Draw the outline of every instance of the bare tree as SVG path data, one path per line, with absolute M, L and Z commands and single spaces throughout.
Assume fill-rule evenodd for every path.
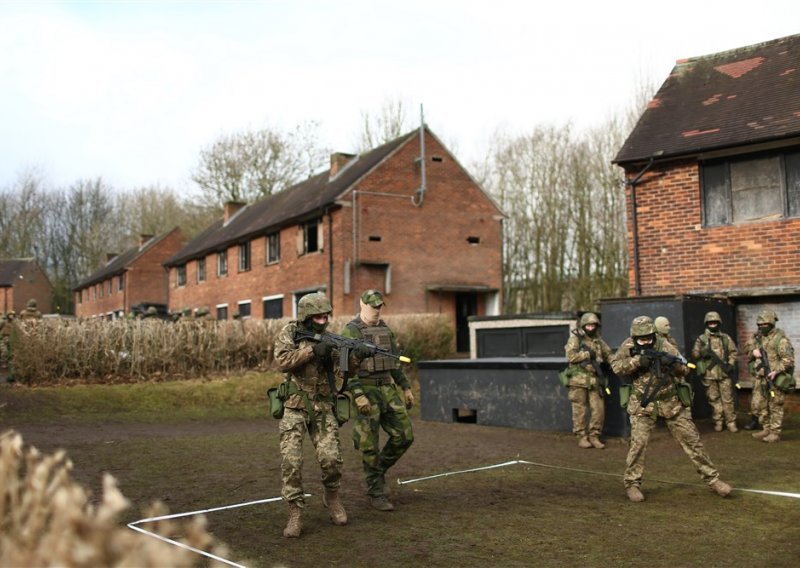
M 221 207 L 227 201 L 251 202 L 281 190 L 311 175 L 323 165 L 326 154 L 318 145 L 316 135 L 316 124 L 299 126 L 291 132 L 282 132 L 268 127 L 222 135 L 200 152 L 199 162 L 191 177 L 202 190 L 202 200 L 205 205 Z
M 413 121 L 409 119 L 409 114 L 406 104 L 400 98 L 386 99 L 377 112 L 361 111 L 362 128 L 356 143 L 357 151 L 362 152 L 372 149 L 397 138 L 413 128 Z
M 34 168 L 21 172 L 13 186 L 0 193 L 0 256 L 11 258 L 16 257 L 35 257 L 39 243 L 37 237 L 40 233 L 44 222 L 45 192 L 43 174 Z

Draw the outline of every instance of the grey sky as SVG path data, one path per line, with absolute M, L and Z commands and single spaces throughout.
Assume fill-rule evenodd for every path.
M 120 190 L 157 183 L 193 192 L 189 176 L 201 148 L 221 134 L 266 125 L 287 129 L 310 120 L 320 123 L 321 142 L 335 151 L 353 151 L 360 129 L 362 112 L 376 112 L 388 99 L 398 99 L 408 106 L 415 124 L 420 103 L 424 105 L 426 122 L 468 163 L 484 154 L 492 134 L 498 127 L 524 133 L 539 124 L 563 124 L 570 120 L 578 129 L 596 125 L 612 113 L 628 107 L 642 82 L 661 83 L 677 59 L 707 54 L 798 33 L 800 1 L 674 1 L 667 3 L 633 1 L 581 2 L 570 0 L 548 3 L 496 1 L 406 0 L 402 2 L 343 0 L 333 2 L 294 0 L 250 2 L 0 2 L 0 188 L 8 187 L 26 167 L 41 167 L 51 185 L 67 185 L 78 179 L 101 176 Z

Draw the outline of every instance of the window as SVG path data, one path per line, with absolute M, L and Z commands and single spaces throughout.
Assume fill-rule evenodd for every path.
M 78 304 L 82 304 L 83 302 L 83 294 L 84 294 L 83 290 L 82 290 L 78 292 L 77 297 L 77 302 Z
M 103 298 L 104 296 L 104 288 L 101 282 L 95 286 L 95 287 L 97 291 L 97 294 L 99 298 Z
M 118 280 L 118 289 L 119 291 L 123 291 L 125 287 L 125 275 L 124 273 L 119 275 Z
M 270 234 L 266 237 L 267 241 L 267 264 L 271 264 L 279 262 L 280 258 L 280 232 L 277 232 Z
M 238 303 L 238 310 L 239 318 L 242 319 L 251 318 L 251 301 L 247 301 L 243 301 Z
M 283 296 L 263 297 L 263 319 L 279 319 L 283 317 Z
M 186 277 L 186 265 L 184 264 L 176 267 L 176 284 L 178 287 L 185 286 L 187 278 Z
M 239 244 L 238 247 L 238 252 L 239 272 L 242 272 L 250 270 L 251 264 L 251 243 L 249 240 L 248 242 Z
M 297 247 L 299 256 L 313 252 L 322 251 L 322 227 L 321 219 L 318 218 L 314 220 L 303 224 L 299 227 Z
M 227 320 L 228 318 L 228 306 L 225 304 L 220 305 L 216 306 L 217 314 L 217 320 Z
M 217 275 L 222 276 L 227 275 L 228 268 L 227 267 L 227 250 L 218 253 L 217 258 Z
M 110 297 L 113 293 L 113 277 L 109 279 L 108 286 L 108 294 Z
M 711 161 L 702 164 L 702 190 L 704 225 L 709 226 L 727 225 L 751 221 L 775 219 L 800 216 L 800 151 L 766 154 L 748 158 Z
M 197 260 L 197 283 L 206 281 L 206 273 L 205 258 Z

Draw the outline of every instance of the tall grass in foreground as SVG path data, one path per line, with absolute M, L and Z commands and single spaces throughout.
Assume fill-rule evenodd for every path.
M 82 321 L 60 320 L 38 320 L 19 323 L 11 339 L 13 378 L 26 384 L 40 385 L 72 381 L 105 383 L 187 378 L 252 370 L 270 370 L 274 368 L 273 348 L 276 337 L 288 320 L 207 321 L 190 319 L 175 323 L 156 320 L 92 320 Z M 451 353 L 453 334 L 450 318 L 440 315 L 419 314 L 386 317 L 386 321 L 396 333 L 401 349 L 414 360 L 442 358 Z M 329 330 L 339 333 L 350 318 L 335 318 Z
M 123 566 L 151 567 L 162 566 L 195 566 L 201 557 L 190 551 L 132 531 L 118 522 L 118 515 L 129 507 L 129 502 L 118 489 L 114 478 L 107 473 L 103 480 L 103 495 L 100 503 L 92 503 L 86 490 L 70 478 L 72 465 L 62 450 L 50 456 L 41 454 L 34 448 L 23 449 L 23 439 L 17 432 L 5 431 L 0 438 L 0 566 L 68 566 L 72 567 Z M 147 530 L 224 558 L 227 554 L 227 549 L 205 530 L 205 517 L 199 516 L 185 523 L 178 523 L 167 520 L 147 524 Z M 147 513 L 148 517 L 165 515 L 164 505 L 154 504 Z M 212 561 L 211 566 L 224 566 L 218 562 Z

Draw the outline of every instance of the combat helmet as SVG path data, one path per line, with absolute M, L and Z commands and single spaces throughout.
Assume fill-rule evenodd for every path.
M 27 303 L 27 308 L 32 309 L 37 309 L 37 300 L 32 298 L 33 299 L 29 299 Z
M 757 317 L 756 325 L 763 324 L 768 324 L 775 325 L 779 318 L 778 318 L 776 313 L 772 310 L 766 309 L 760 312 Z
M 713 311 L 709 311 L 705 316 L 704 319 L 704 323 L 713 322 L 720 322 L 721 324 L 721 318 L 718 312 Z
M 303 296 L 298 303 L 297 319 L 302 322 L 313 315 L 322 314 L 329 314 L 333 310 L 330 302 L 323 292 L 316 292 Z
M 638 316 L 633 321 L 631 325 L 630 332 L 632 337 L 638 337 L 651 335 L 655 334 L 656 330 L 653 320 L 648 316 Z
M 595 313 L 591 312 L 586 312 L 580 317 L 579 325 L 582 329 L 586 325 L 591 324 L 595 324 L 599 326 L 600 325 L 600 321 L 598 317 Z

